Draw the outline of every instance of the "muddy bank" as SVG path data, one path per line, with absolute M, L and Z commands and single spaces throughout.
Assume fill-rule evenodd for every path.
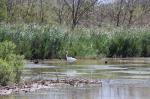
M 7 86 L 0 86 L 0 95 L 4 95 L 17 94 L 22 94 L 30 92 L 33 92 L 37 90 L 51 88 L 60 87 L 64 88 L 62 87 L 77 87 L 92 86 L 98 85 L 101 86 L 102 84 L 103 83 L 99 80 L 89 80 L 81 79 L 83 80 L 79 79 L 63 79 L 61 80 L 42 80 L 30 81 L 18 84 L 11 85 Z

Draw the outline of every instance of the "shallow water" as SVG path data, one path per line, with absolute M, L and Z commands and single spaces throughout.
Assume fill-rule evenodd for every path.
M 98 60 L 78 60 L 77 63 L 71 64 L 66 63 L 63 59 L 62 61 L 55 60 L 48 62 L 37 64 L 28 63 L 24 71 L 23 79 L 45 79 L 56 78 L 56 76 L 59 76 L 59 79 L 64 78 L 71 78 L 92 79 L 99 79 L 103 82 L 102 86 L 90 87 L 85 87 L 77 88 L 79 87 L 59 88 L 55 88 L 40 90 L 35 92 L 24 94 L 8 96 L 1 96 L 0 99 L 149 99 L 150 95 L 150 64 L 145 64 L 142 59 L 139 60 L 143 62 L 141 63 L 131 63 L 133 62 L 125 63 L 120 63 L 112 61 L 108 64 L 104 64 Z M 147 58 L 146 61 L 148 61 Z

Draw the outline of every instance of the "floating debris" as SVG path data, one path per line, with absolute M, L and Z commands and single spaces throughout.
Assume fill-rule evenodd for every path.
M 32 92 L 33 92 L 40 89 L 54 88 L 57 87 L 81 87 L 89 85 L 88 86 L 100 85 L 101 87 L 102 83 L 100 80 L 95 80 L 79 79 L 64 79 L 58 80 L 58 79 L 56 80 L 36 80 L 22 83 L 9 86 L 0 86 L 0 95 L 3 95 L 18 94 Z

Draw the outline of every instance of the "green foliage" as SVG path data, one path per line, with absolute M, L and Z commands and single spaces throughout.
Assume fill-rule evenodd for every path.
M 113 57 L 127 57 L 146 56 L 150 56 L 149 52 L 150 47 L 149 43 L 150 31 L 148 30 L 134 28 L 129 30 L 117 28 L 113 29 L 109 28 L 110 29 L 94 29 L 96 30 L 82 29 L 78 28 L 73 31 L 69 31 L 58 27 L 46 25 L 47 26 L 41 26 L 33 24 L 29 25 L 8 25 L 0 27 L 0 40 L 1 42 L 6 40 L 14 42 L 16 46 L 16 52 L 21 54 L 25 56 L 26 59 L 43 59 L 48 58 L 46 59 L 55 58 L 64 58 L 65 56 L 66 51 L 68 51 L 70 55 L 80 57 L 106 57 L 104 56 Z
M 65 36 L 65 41 L 63 43 L 63 47 L 62 45 L 63 49 L 63 53 L 64 52 L 68 51 L 71 55 L 81 57 L 85 57 L 96 56 L 96 50 L 94 48 L 92 38 L 90 34 L 90 31 L 82 30 L 84 29 L 78 29 L 80 30 L 76 30 L 72 32 L 67 34 L 67 36 Z
M 141 39 L 141 47 L 142 49 L 141 56 L 148 57 L 150 56 L 150 32 L 146 31 L 148 32 L 144 32 L 146 33 L 142 34 Z
M 12 73 L 13 75 L 12 69 L 13 68 L 8 65 L 10 64 L 6 62 L 8 61 L 0 59 L 0 83 L 1 85 L 5 85 L 9 82 L 8 81 L 12 80 L 12 75 L 13 77 Z
M 139 55 L 141 50 L 140 49 L 140 43 L 138 37 L 137 39 L 135 32 L 133 35 L 132 32 L 125 31 L 121 33 L 120 32 L 116 33 L 110 42 L 108 47 L 109 51 L 108 52 L 108 56 L 113 57 L 113 56 L 126 57 L 130 57 L 137 56 Z
M 5 60 L 6 58 L 6 61 L 9 56 L 10 55 L 14 53 L 14 50 L 16 46 L 11 42 L 6 42 L 8 41 L 5 42 L 0 44 L 0 58 Z
M 35 28 L 34 32 L 31 32 L 32 34 L 31 46 L 33 47 L 31 47 L 32 53 L 32 58 L 57 58 L 58 56 L 58 51 L 60 50 L 62 39 L 63 41 L 63 36 L 64 36 L 63 32 L 62 32 L 58 29 L 54 27 L 53 28 L 47 27 L 40 27 L 40 30 L 35 30 L 38 28 Z
M 0 84 L 3 85 L 8 85 L 6 84 L 10 81 L 14 82 L 18 82 L 20 81 L 21 73 L 22 73 L 21 71 L 23 68 L 23 64 L 24 64 L 23 60 L 23 56 L 17 55 L 15 53 L 15 47 L 16 47 L 12 42 L 4 41 L 6 42 L 1 42 L 0 45 Z
M 6 1 L 8 0 L 0 0 L 0 22 L 5 20 L 7 17 L 7 6 Z
M 108 48 L 108 43 L 109 39 L 107 35 L 103 33 L 94 33 L 96 32 L 92 33 L 91 37 L 93 42 L 94 48 L 94 50 L 95 48 L 97 53 L 95 53 L 99 56 L 105 56 L 106 52 L 107 54 Z

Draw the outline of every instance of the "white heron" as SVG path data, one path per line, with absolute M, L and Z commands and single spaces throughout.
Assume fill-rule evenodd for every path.
M 72 63 L 76 61 L 77 59 L 72 57 L 68 57 L 68 52 L 66 52 L 66 59 L 68 63 Z

